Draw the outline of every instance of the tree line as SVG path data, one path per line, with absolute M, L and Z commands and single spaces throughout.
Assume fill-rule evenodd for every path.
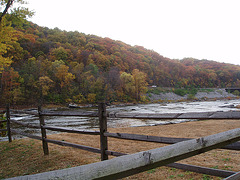
M 0 32 L 0 99 L 1 103 L 26 104 L 36 103 L 37 99 L 42 99 L 46 103 L 64 103 L 68 102 L 83 103 L 94 103 L 100 101 L 106 101 L 111 102 L 118 101 L 122 102 L 147 101 L 145 94 L 148 86 L 154 85 L 162 87 L 183 87 L 187 88 L 208 87 L 229 87 L 231 86 L 240 87 L 240 66 L 215 62 L 207 60 L 199 60 L 192 58 L 187 58 L 180 60 L 175 60 L 164 57 L 153 51 L 140 46 L 131 46 L 120 41 L 115 41 L 109 38 L 103 38 L 93 35 L 86 34 L 75 31 L 63 31 L 57 28 L 51 29 L 39 26 L 26 20 L 25 18 L 34 14 L 27 9 L 23 11 L 16 11 L 16 13 L 1 13 Z M 1 5 L 4 6 L 8 1 L 1 0 Z M 19 0 L 20 3 L 24 1 Z

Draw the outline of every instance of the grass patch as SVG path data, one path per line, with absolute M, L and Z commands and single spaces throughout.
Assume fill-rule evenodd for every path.
M 198 90 L 194 88 L 190 88 L 192 89 L 174 89 L 173 92 L 178 95 L 181 96 L 186 96 L 184 95 L 188 94 L 193 96 L 197 94 Z
M 168 90 L 166 90 L 160 87 L 156 87 L 154 88 L 148 88 L 147 94 L 148 93 L 149 94 L 153 93 L 151 94 L 155 94 L 159 95 L 161 93 L 166 93 L 170 91 Z
M 207 93 L 216 91 L 215 90 L 210 88 L 208 89 L 199 89 L 199 92 L 206 92 Z

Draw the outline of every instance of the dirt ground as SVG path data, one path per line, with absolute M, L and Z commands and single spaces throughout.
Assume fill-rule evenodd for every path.
M 67 168 L 100 161 L 100 154 L 97 154 L 67 147 L 49 144 L 49 149 L 50 155 L 44 157 L 41 147 L 41 142 L 36 140 L 25 138 L 26 139 L 15 140 L 11 143 L 5 142 L 0 142 L 0 179 L 4 178 L 37 173 L 58 169 Z M 108 129 L 109 132 L 116 132 L 140 134 L 167 137 L 198 138 L 240 127 L 240 120 L 206 120 L 204 121 L 200 121 L 188 122 L 177 124 L 164 125 L 148 127 L 123 127 Z M 216 149 L 178 162 L 180 163 L 189 164 L 214 168 L 235 171 L 240 171 L 240 152 L 231 150 Z M 164 166 L 125 178 L 126 179 L 181 179 L 196 180 L 201 179 L 205 180 L 210 179 L 224 179 L 217 177 L 211 176 L 185 171 L 167 167 Z M 108 149 L 114 151 L 125 153 L 133 153 L 166 146 L 166 144 L 117 139 L 113 138 L 108 138 Z M 99 148 L 99 136 L 82 135 L 64 133 L 60 134 L 49 135 L 48 138 L 51 139 L 61 140 L 78 144 Z

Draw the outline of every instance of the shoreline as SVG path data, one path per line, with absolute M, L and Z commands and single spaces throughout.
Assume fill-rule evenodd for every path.
M 196 95 L 195 94 L 193 98 L 189 98 L 189 94 L 187 94 L 183 96 L 178 95 L 172 92 L 163 92 L 155 94 L 153 93 L 146 94 L 150 101 L 145 103 L 138 103 L 134 102 L 130 103 L 115 102 L 111 103 L 107 103 L 108 106 L 114 106 L 118 107 L 125 106 L 129 106 L 139 104 L 143 104 L 162 103 L 166 103 L 185 102 L 206 101 L 227 100 L 240 99 L 240 97 L 235 95 L 231 93 L 226 92 L 226 90 L 222 88 L 210 88 L 211 92 L 206 92 L 198 91 Z M 55 108 L 67 108 L 65 107 L 72 108 L 86 108 L 97 107 L 97 104 L 77 104 L 73 103 L 65 104 L 60 104 L 48 103 L 43 105 L 43 107 L 48 109 Z M 12 105 L 11 108 L 22 110 L 25 109 L 37 108 L 39 106 L 36 104 L 31 104 L 27 105 Z M 0 106 L 0 110 L 4 110 L 7 109 L 3 106 Z

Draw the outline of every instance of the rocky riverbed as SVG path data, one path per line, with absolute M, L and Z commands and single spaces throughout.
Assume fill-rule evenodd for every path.
M 216 99 L 233 98 L 238 98 L 234 94 L 226 92 L 226 90 L 224 89 L 211 89 L 211 91 L 207 92 L 198 91 L 196 95 L 194 95 L 194 99 L 197 100 L 207 100 Z M 150 95 L 149 97 L 151 101 L 176 101 L 187 100 L 189 97 L 189 95 L 187 94 L 183 96 L 178 95 L 172 92 L 168 92 L 166 93 L 162 93 L 156 94 L 150 93 Z

